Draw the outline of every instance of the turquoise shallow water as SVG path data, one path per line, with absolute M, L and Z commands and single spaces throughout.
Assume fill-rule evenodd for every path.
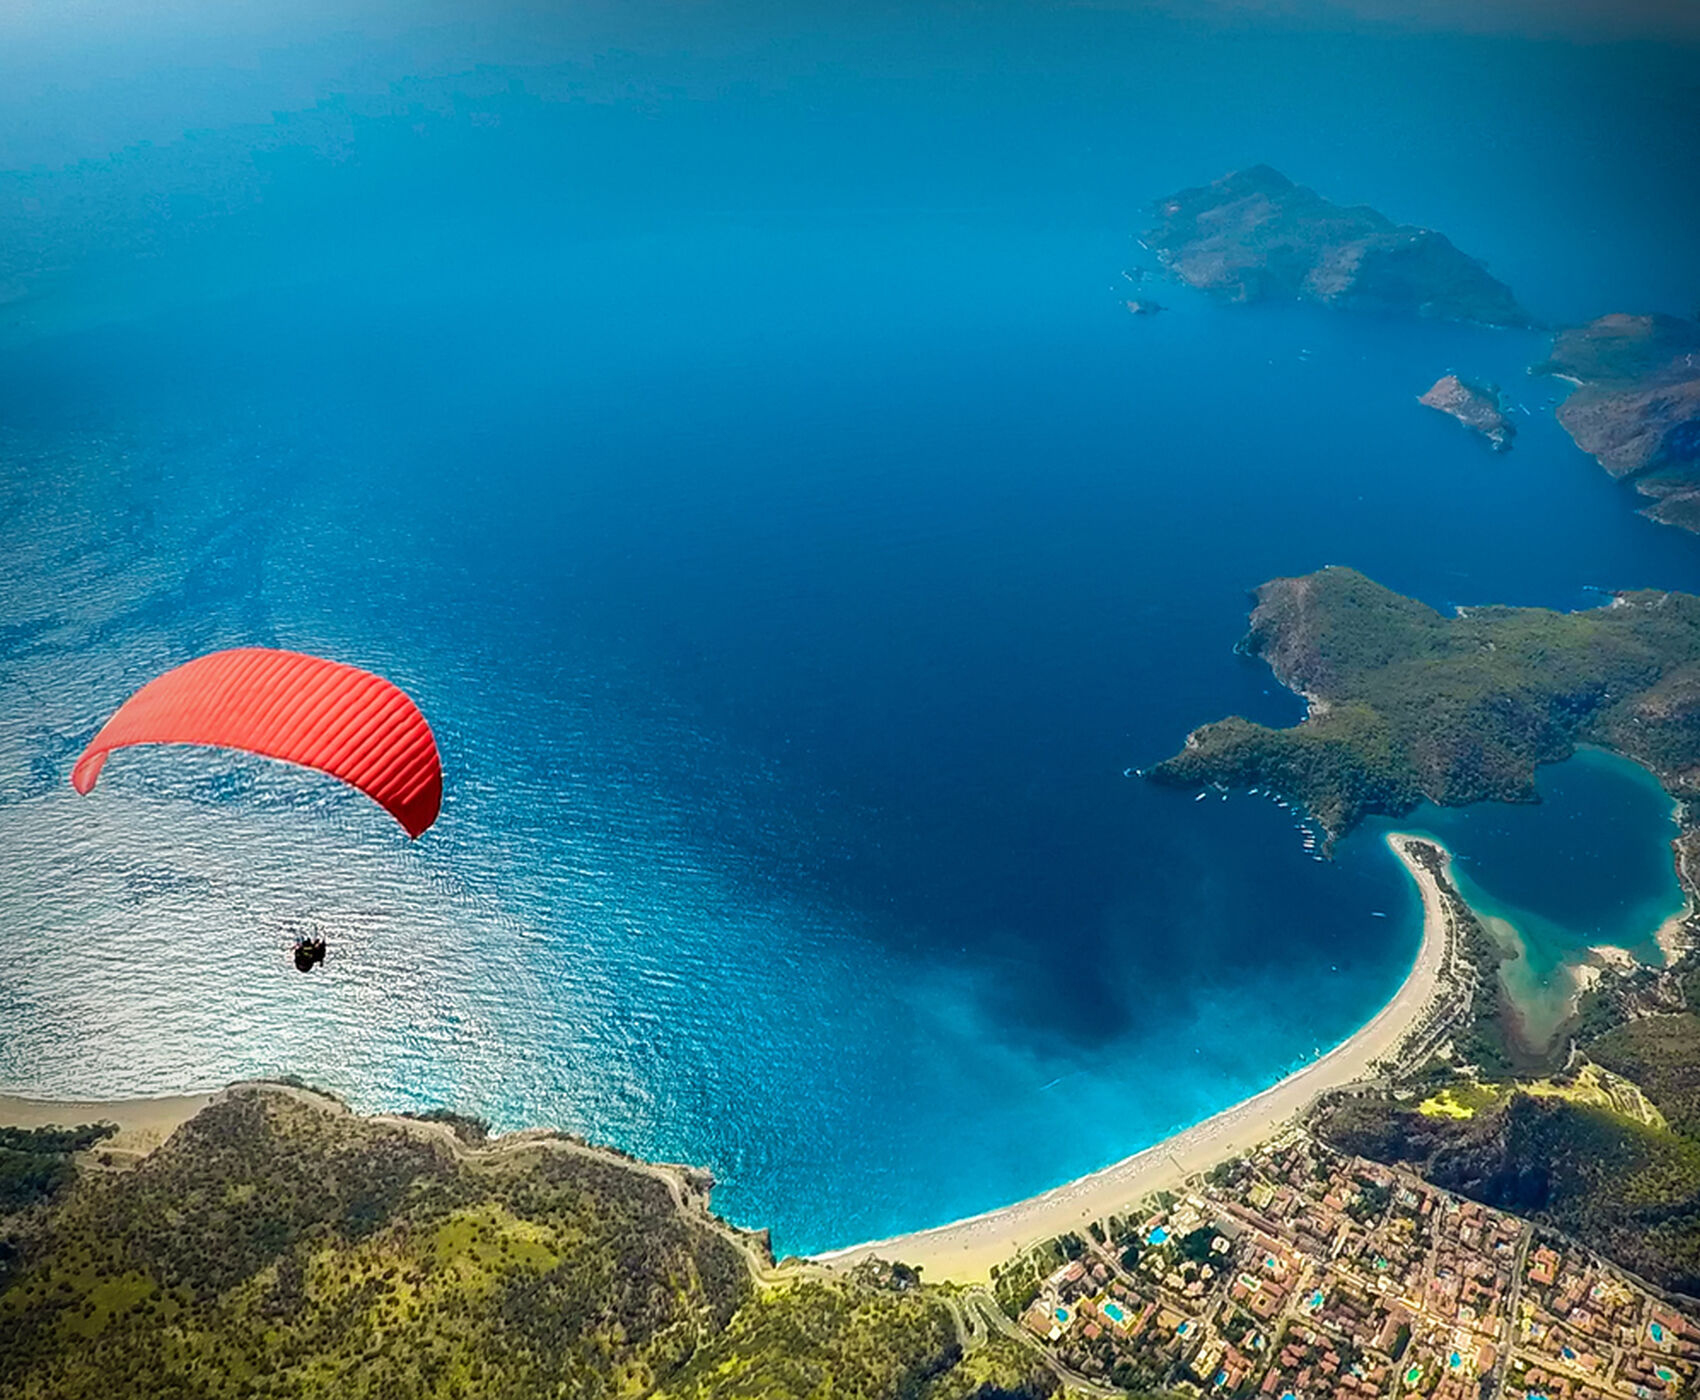
M 1394 826 L 1435 836 L 1452 850 L 1458 889 L 1475 910 L 1490 920 L 1518 957 L 1506 971 L 1508 987 L 1524 1009 L 1530 1036 L 1540 1042 L 1562 1021 L 1576 986 L 1574 970 L 1598 944 L 1625 949 L 1641 961 L 1656 965 L 1663 959 L 1655 938 L 1661 924 L 1685 906 L 1669 849 L 1678 831 L 1673 801 L 1645 768 L 1600 750 L 1584 748 L 1568 761 L 1538 772 L 1539 803 L 1446 809 L 1428 804 Z
M 1280 28 L 1032 9 L 967 25 L 953 11 L 796 33 L 760 15 L 710 49 L 678 41 L 474 67 L 498 37 L 436 36 L 433 65 L 302 76 L 334 43 L 279 48 L 253 61 L 307 95 L 275 116 L 227 117 L 82 166 L 0 161 L 6 304 L 0 315 L 0 917 L 31 949 L 0 970 L 0 1086 L 45 1095 L 159 1094 L 270 1072 L 305 1075 L 368 1107 L 451 1105 L 509 1127 L 544 1122 L 716 1172 L 718 1207 L 798 1251 L 894 1233 L 996 1206 L 1119 1158 L 1277 1079 L 1362 1024 L 1400 981 L 1417 946 L 1418 902 L 1395 861 L 1368 832 L 1320 862 L 1273 803 L 1160 791 L 1129 776 L 1222 712 L 1290 722 L 1299 706 L 1232 648 L 1259 580 L 1342 561 L 1435 603 L 1592 604 L 1589 586 L 1700 587 L 1700 546 L 1646 521 L 1549 419 L 1559 386 L 1523 377 L 1543 338 L 1276 307 L 1222 308 L 1172 288 L 1162 317 L 1129 318 L 1122 278 L 1145 201 L 1251 158 L 1450 231 L 1551 317 L 1693 298 L 1693 200 L 1670 129 L 1696 71 L 1681 51 Z M 449 776 L 443 820 L 418 844 L 329 782 L 240 759 L 158 752 L 116 758 L 88 800 L 68 789 L 73 756 L 127 690 L 175 660 L 236 642 L 297 646 L 380 669 L 415 693 L 439 735 Z M 1517 450 L 1497 458 L 1413 398 L 1447 367 L 1499 378 L 1529 411 Z M 302 927 L 327 932 L 330 976 L 299 978 L 284 951 Z M 1592 867 L 1577 880 L 1655 900 L 1662 876 Z M 1459 122 L 1492 126 L 1492 168 L 1446 154 Z M 1640 811 L 1641 789 L 1605 773 L 1579 802 Z

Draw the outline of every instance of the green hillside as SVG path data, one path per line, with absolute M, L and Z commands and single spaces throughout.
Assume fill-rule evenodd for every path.
M 243 1088 L 215 1102 L 133 1170 L 88 1169 L 53 1202 L 11 1216 L 0 1261 L 0 1397 L 107 1400 L 112 1397 L 369 1397 L 374 1400 L 470 1397 L 829 1396 L 951 1400 L 976 1394 L 1049 1394 L 1052 1384 L 1042 1368 L 1033 1389 L 1004 1390 L 994 1353 L 963 1359 L 948 1303 L 933 1289 L 874 1286 L 854 1279 L 784 1282 L 755 1239 L 730 1230 L 706 1212 L 706 1182 L 681 1171 L 646 1167 L 556 1136 L 536 1133 L 483 1148 L 454 1125 L 359 1119 L 328 1099 L 281 1087 Z
M 1425 798 L 1441 803 L 1533 799 L 1535 766 L 1565 758 L 1579 740 L 1598 743 L 1648 764 L 1678 795 L 1700 794 L 1700 598 L 1680 593 L 1627 592 L 1605 607 L 1571 613 L 1535 608 L 1483 607 L 1450 617 L 1345 568 L 1329 568 L 1304 577 L 1271 581 L 1259 589 L 1244 649 L 1267 659 L 1279 681 L 1311 702 L 1308 716 L 1293 728 L 1271 728 L 1236 717 L 1205 725 L 1190 735 L 1185 748 L 1153 771 L 1154 780 L 1176 785 L 1268 786 L 1298 799 L 1337 836 L 1369 813 L 1404 814 Z
M 1469 1016 L 1452 1035 L 1448 1048 L 1404 1084 L 1343 1097 L 1324 1108 L 1314 1125 L 1322 1137 L 1341 1151 L 1411 1166 L 1438 1186 L 1555 1227 L 1662 1288 L 1700 1298 L 1700 1018 L 1693 1009 L 1700 997 L 1700 952 L 1691 952 L 1670 969 L 1643 968 L 1592 992 L 1562 1041 L 1539 1070 L 1515 1050 L 1501 999 L 1488 994 L 1496 978 L 1467 908 L 1442 878 L 1460 936 L 1454 955 L 1480 973 Z M 1599 1092 L 1594 1065 L 1630 1081 L 1630 1097 Z

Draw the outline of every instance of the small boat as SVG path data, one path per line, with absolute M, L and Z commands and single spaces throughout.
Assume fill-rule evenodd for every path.
M 1209 794 L 1206 792 L 1200 792 L 1195 798 L 1195 802 L 1204 800 Z

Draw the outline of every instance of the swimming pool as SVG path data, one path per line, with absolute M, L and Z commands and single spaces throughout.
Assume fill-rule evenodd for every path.
M 1126 1313 L 1115 1301 L 1105 1301 L 1101 1307 L 1102 1313 L 1113 1322 L 1120 1324 L 1126 1322 Z

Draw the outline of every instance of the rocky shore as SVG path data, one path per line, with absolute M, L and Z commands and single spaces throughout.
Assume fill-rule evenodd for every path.
M 1645 512 L 1656 520 L 1700 533 L 1700 322 L 1660 314 L 1638 315 L 1615 313 L 1558 333 L 1549 359 L 1532 370 L 1566 379 L 1579 386 L 1558 410 L 1558 420 L 1580 447 L 1615 478 L 1630 481 L 1653 502 Z
M 1436 381 L 1418 400 L 1423 405 L 1444 413 L 1485 438 L 1497 452 L 1507 451 L 1512 445 L 1517 430 L 1502 410 L 1497 387 L 1468 381 L 1453 373 L 1448 373 Z

